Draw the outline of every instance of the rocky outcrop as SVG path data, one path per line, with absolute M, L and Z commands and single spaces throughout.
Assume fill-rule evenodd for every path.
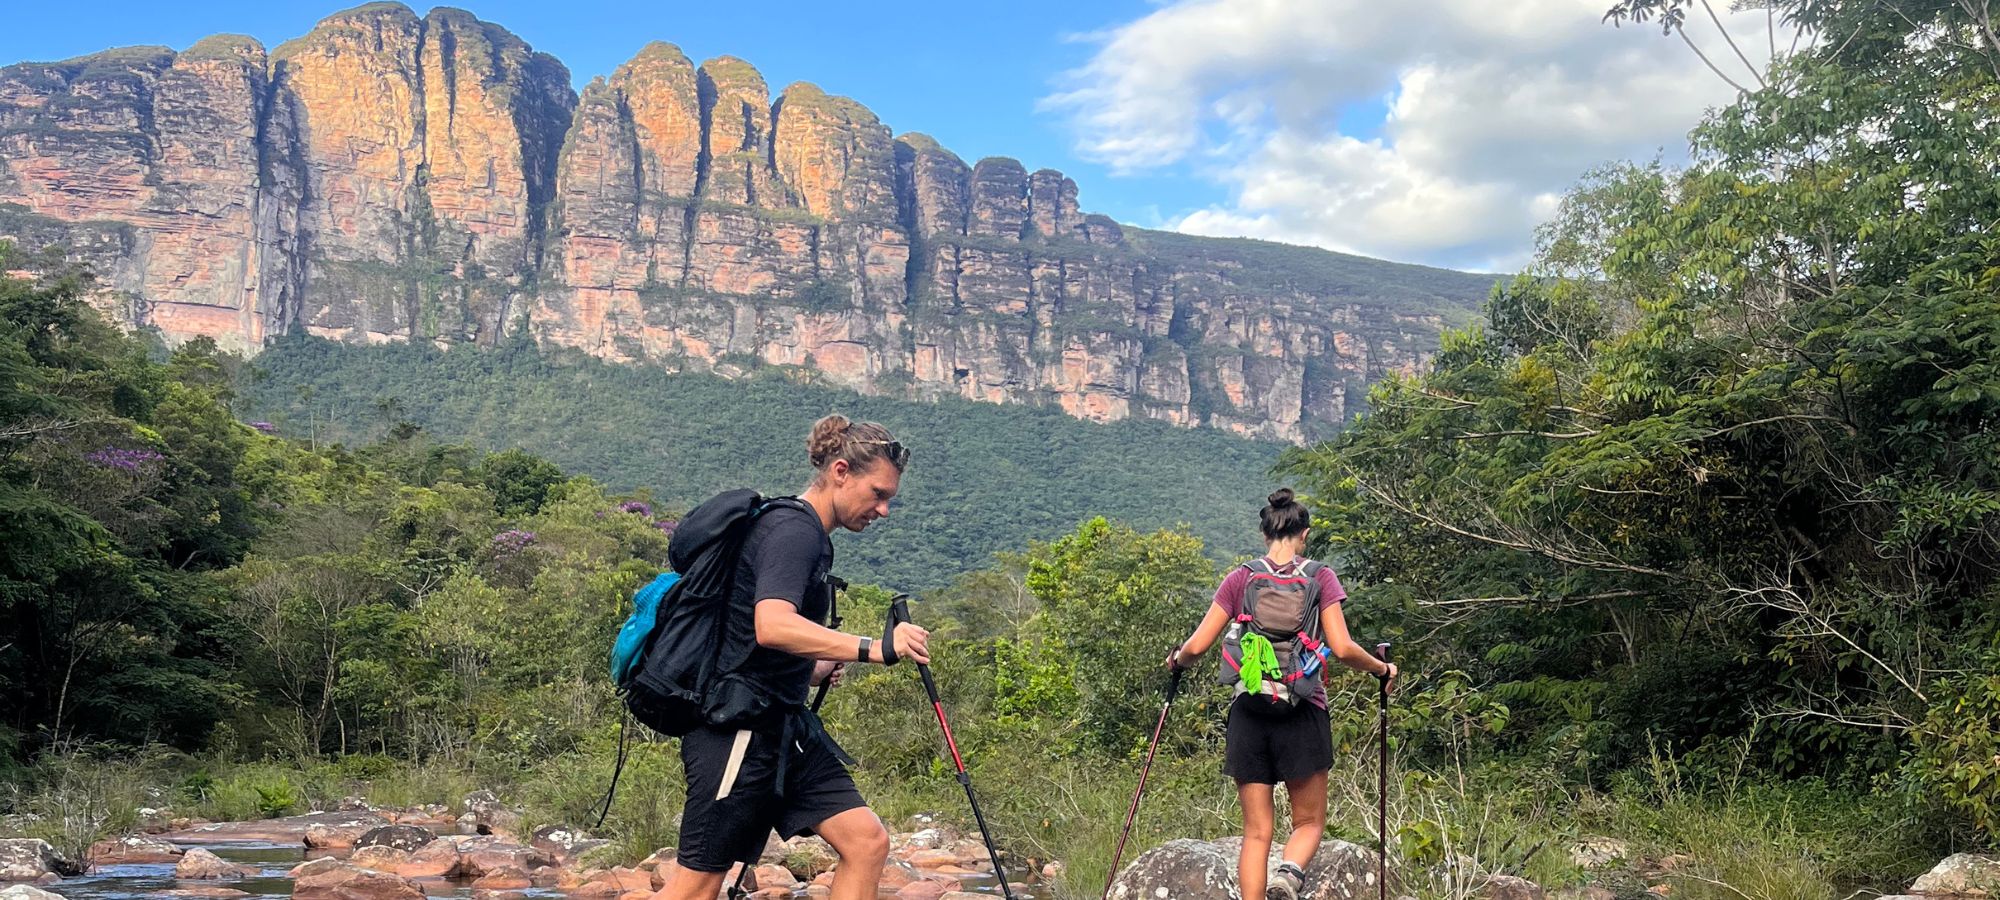
M 48 876 L 65 876 L 81 874 L 81 867 L 65 857 L 46 841 L 38 839 L 0 839 L 0 882 L 29 882 L 41 880 Z
M 896 136 L 862 104 L 798 82 L 776 94 L 750 62 L 724 56 L 695 65 L 675 46 L 656 42 L 576 94 L 562 65 L 497 26 L 445 7 L 421 17 L 400 3 L 373 3 L 333 15 L 268 54 L 249 38 L 213 37 L 183 51 L 133 47 L 63 62 L 0 68 L 0 234 L 31 244 L 60 244 L 104 277 L 100 305 L 117 321 L 180 341 L 203 335 L 244 351 L 294 330 L 354 341 L 492 342 L 511 329 L 610 359 L 734 374 L 758 366 L 789 366 L 864 392 L 1050 405 L 1093 421 L 1143 417 L 1297 441 L 1339 424 L 1368 380 L 1421 363 L 1447 320 L 1483 297 L 1485 279 L 1299 249 L 1130 231 L 1081 209 L 1072 179 L 999 157 L 968 164 L 923 134 Z
M 1947 858 L 1913 883 L 1908 892 L 1913 895 L 1937 898 L 1981 898 L 2000 897 L 2000 858 L 1970 854 L 1958 854 Z
M 202 848 L 195 848 L 186 852 L 174 868 L 174 877 L 183 880 L 208 880 L 237 879 L 257 874 L 257 870 L 233 864 Z
M 1110 894 L 1111 900 L 1150 900 L 1157 897 L 1227 900 L 1237 892 L 1237 858 L 1242 845 L 1239 837 L 1216 842 L 1187 839 L 1172 840 L 1139 856 L 1116 876 Z M 1376 859 L 1373 853 L 1345 841 L 1330 840 L 1323 842 L 1305 869 L 1306 877 L 1300 900 L 1356 900 L 1376 896 Z M 1281 862 L 1281 847 L 1273 847 L 1271 865 Z

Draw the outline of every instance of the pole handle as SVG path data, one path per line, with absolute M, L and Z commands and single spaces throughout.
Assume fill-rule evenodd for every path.
M 1378 659 L 1386 665 L 1391 662 L 1391 643 L 1384 641 L 1377 644 L 1375 650 L 1375 654 Z M 1388 677 L 1386 672 L 1383 674 L 1375 676 L 1386 684 Z
M 1165 693 L 1165 702 L 1170 705 L 1177 695 L 1181 682 L 1184 669 L 1175 668 L 1170 671 L 1170 678 Z

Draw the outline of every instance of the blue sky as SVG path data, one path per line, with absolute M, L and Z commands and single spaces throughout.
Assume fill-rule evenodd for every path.
M 1169 170 L 1113 179 L 1105 166 L 1078 158 L 1071 150 L 1074 140 L 1059 117 L 1036 108 L 1062 74 L 1089 59 L 1093 45 L 1075 38 L 1143 15 L 1152 4 L 1119 0 L 1085 3 L 1042 0 L 988 5 L 927 2 L 826 3 L 629 2 L 625 0 L 475 0 L 453 4 L 506 28 L 567 64 L 579 89 L 594 75 L 607 75 L 651 39 L 676 43 L 696 61 L 728 53 L 756 64 L 774 90 L 801 79 L 866 103 L 895 131 L 925 131 L 970 161 L 989 154 L 1017 157 L 1030 168 L 1056 167 L 1078 180 L 1083 206 L 1128 222 L 1150 225 L 1224 198 L 1224 187 Z M 198 4 L 96 2 L 88 17 L 61 3 L 22 3 L 9 12 L 10 27 L 0 31 L 0 63 L 66 58 L 115 46 L 158 44 L 183 49 L 203 36 L 224 32 L 250 34 L 269 47 L 307 32 L 319 18 L 353 3 L 254 3 L 241 0 L 214 0 Z M 420 14 L 431 5 L 411 3 Z
M 1586 170 L 1621 160 L 1682 162 L 1689 128 L 1734 93 L 1682 45 L 1646 28 L 1614 29 L 1601 23 L 1605 0 L 1107 0 L 1021 0 L 1012 3 L 646 2 L 635 0 L 474 0 L 460 5 L 563 60 L 580 84 L 613 70 L 651 39 L 674 42 L 695 60 L 730 53 L 758 66 L 774 89 L 801 79 L 867 104 L 895 131 L 926 131 L 969 161 L 995 154 L 1062 170 L 1078 181 L 1082 207 L 1130 223 L 1202 234 L 1251 236 L 1397 260 L 1485 271 L 1513 271 L 1531 259 L 1534 230 Z M 173 4 L 97 0 L 84 16 L 62 3 L 16 3 L 0 36 L 0 63 L 64 58 L 115 46 L 157 43 L 180 49 L 214 32 L 248 33 L 273 47 L 345 5 L 234 0 Z M 1726 30 L 1760 67 L 1766 19 L 1760 11 L 1720 12 L 1720 30 L 1698 21 L 1688 34 L 1727 65 Z

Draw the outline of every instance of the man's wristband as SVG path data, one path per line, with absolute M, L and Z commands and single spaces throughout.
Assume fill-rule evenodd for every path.
M 860 637 L 857 660 L 864 663 L 871 661 L 871 647 L 873 642 L 871 638 L 865 637 Z
M 894 648 L 894 630 L 897 623 L 892 619 L 888 624 L 880 646 L 880 650 L 882 657 L 882 664 L 886 666 L 894 666 L 899 661 L 899 657 Z

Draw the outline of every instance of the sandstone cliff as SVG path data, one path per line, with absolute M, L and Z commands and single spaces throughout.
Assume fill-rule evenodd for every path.
M 444 7 L 421 17 L 399 3 L 374 3 L 336 14 L 269 53 L 248 37 L 216 36 L 187 49 L 128 48 L 57 63 L 0 68 L 0 234 L 30 245 L 61 244 L 105 278 L 104 308 L 120 321 L 178 341 L 201 335 L 246 351 L 293 329 L 356 341 L 490 342 L 518 327 L 544 341 L 634 363 L 735 372 L 759 365 L 793 366 L 866 392 L 1050 404 L 1089 420 L 1144 416 L 1299 441 L 1337 426 L 1368 379 L 1419 363 L 1448 318 L 1483 296 L 1485 279 L 1293 248 L 1138 232 L 1080 210 L 1073 180 L 999 157 L 968 164 L 923 134 L 895 135 L 863 105 L 802 82 L 773 93 L 753 65 L 727 56 L 696 64 L 671 44 L 651 43 L 615 72 L 573 92 L 568 70 L 499 27 Z

